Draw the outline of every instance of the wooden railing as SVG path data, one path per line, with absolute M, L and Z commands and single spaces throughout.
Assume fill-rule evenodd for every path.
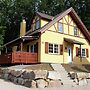
M 37 53 L 23 52 L 24 51 L 20 52 L 22 51 L 16 51 L 18 52 L 14 52 L 0 55 L 0 64 L 9 64 L 22 63 L 37 63 L 37 57 L 38 59 L 37 54 Z

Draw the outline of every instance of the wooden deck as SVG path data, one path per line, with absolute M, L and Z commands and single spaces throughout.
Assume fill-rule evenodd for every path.
M 24 51 L 20 52 L 22 51 L 16 51 L 18 52 L 14 52 L 0 55 L 0 64 L 16 64 L 16 63 L 20 64 L 25 63 L 25 64 L 30 63 L 37 63 L 38 61 L 37 60 L 38 56 L 37 58 L 37 53 L 23 52 Z

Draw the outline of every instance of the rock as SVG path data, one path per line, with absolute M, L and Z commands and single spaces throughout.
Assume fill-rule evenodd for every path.
M 25 71 L 22 75 L 21 77 L 24 79 L 28 79 L 33 80 L 35 77 L 35 75 L 33 71 L 29 72 L 27 72 Z
M 79 85 L 82 86 L 87 85 L 88 84 L 86 79 L 83 79 L 79 81 Z
M 32 80 L 31 84 L 31 88 L 37 88 L 36 81 Z
M 7 73 L 5 73 L 3 77 L 3 79 L 8 80 L 8 78 L 9 74 Z
M 59 72 L 55 71 L 49 71 L 48 76 L 49 79 L 55 79 L 56 80 L 61 79 L 61 76 Z
M 38 89 L 39 88 L 44 88 L 48 86 L 48 82 L 43 79 L 40 79 L 36 80 L 36 81 Z
M 24 85 L 24 81 L 25 82 L 23 78 L 21 78 L 21 77 L 17 79 L 18 84 L 23 85 Z
M 46 79 L 48 75 L 48 74 L 47 70 L 34 70 L 35 75 L 35 79 L 40 78 Z
M 18 84 L 18 78 L 15 77 L 13 83 Z
M 30 89 L 32 81 L 30 80 L 26 80 L 24 84 L 24 86 L 29 87 Z
M 70 72 L 69 74 L 70 74 L 71 79 L 76 79 L 76 75 L 78 75 L 74 72 Z
M 14 71 L 13 70 L 12 75 L 16 77 L 20 77 L 23 72 L 21 70 L 19 71 Z
M 87 73 L 83 73 L 79 72 L 81 73 L 77 73 L 77 77 L 79 81 L 80 80 L 88 78 L 88 74 Z
M 60 87 L 62 84 L 60 80 L 50 80 L 49 83 L 48 87 Z
M 0 67 L 0 78 L 2 78 L 3 71 Z
M 8 75 L 8 81 L 9 79 L 12 83 L 14 80 L 14 76 L 11 74 Z

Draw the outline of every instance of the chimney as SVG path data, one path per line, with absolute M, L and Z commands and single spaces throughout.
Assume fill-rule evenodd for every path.
M 26 23 L 25 19 L 23 19 L 20 25 L 20 37 L 25 35 L 26 33 Z

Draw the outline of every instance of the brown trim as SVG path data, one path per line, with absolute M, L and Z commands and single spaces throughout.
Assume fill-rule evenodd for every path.
M 54 27 L 57 32 L 57 30 L 55 24 L 54 23 Z
M 76 47 L 76 56 L 78 56 L 78 47 Z
M 89 53 L 87 48 L 86 51 L 86 57 L 89 57 Z
M 71 35 L 67 34 L 54 31 L 50 30 L 46 30 L 49 31 L 61 34 L 67 35 L 80 38 L 85 39 L 87 39 L 82 37 Z
M 63 55 L 63 45 L 60 45 L 60 55 Z
M 45 53 L 48 54 L 48 42 L 45 42 Z
M 68 22 L 64 16 L 64 18 L 65 20 L 68 25 Z

